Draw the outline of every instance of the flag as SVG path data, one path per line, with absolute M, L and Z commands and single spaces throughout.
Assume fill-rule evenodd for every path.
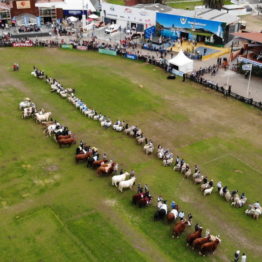
M 252 69 L 252 64 L 246 64 L 242 65 L 242 70 L 251 71 Z

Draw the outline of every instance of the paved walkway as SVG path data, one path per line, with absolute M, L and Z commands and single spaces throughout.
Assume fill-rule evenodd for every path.
M 242 96 L 247 97 L 248 79 L 245 79 L 243 75 L 230 70 L 219 69 L 218 73 L 214 76 L 211 76 L 211 74 L 205 74 L 204 77 L 206 79 L 211 80 L 214 82 L 224 86 L 226 90 L 227 88 L 227 80 L 231 88 L 232 92 L 236 93 Z M 262 78 L 252 76 L 251 78 L 250 85 L 250 89 L 249 98 L 253 98 L 255 101 L 262 102 Z M 216 64 L 216 59 L 211 59 L 209 60 L 204 62 L 200 61 L 195 61 L 194 64 L 194 69 L 196 70 L 200 68 L 201 67 L 206 67 L 210 65 Z M 227 56 L 223 56 L 229 58 L 228 54 Z

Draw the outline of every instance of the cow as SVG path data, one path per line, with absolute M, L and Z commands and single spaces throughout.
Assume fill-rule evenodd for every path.
M 187 245 L 192 245 L 193 241 L 198 238 L 201 237 L 202 233 L 202 227 L 199 227 L 197 224 L 196 227 L 194 228 L 196 228 L 195 232 L 192 233 L 188 235 L 186 241 L 187 241 Z
M 197 238 L 193 241 L 192 245 L 192 249 L 199 250 L 200 250 L 200 247 L 205 243 L 209 242 L 211 237 L 209 234 L 207 237 Z
M 180 235 L 185 231 L 186 227 L 190 224 L 189 221 L 183 220 L 179 222 L 174 225 L 172 229 L 172 235 L 173 239 L 175 237 L 179 238 Z
M 212 255 L 221 241 L 217 236 L 216 239 L 213 241 L 202 244 L 200 250 L 199 254 L 204 256 L 205 255 L 212 253 Z

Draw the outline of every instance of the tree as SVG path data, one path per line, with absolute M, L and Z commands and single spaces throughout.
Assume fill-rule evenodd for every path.
M 219 10 L 223 7 L 224 3 L 224 0 L 203 0 L 203 5 L 204 3 L 205 7 L 213 9 L 219 9 Z

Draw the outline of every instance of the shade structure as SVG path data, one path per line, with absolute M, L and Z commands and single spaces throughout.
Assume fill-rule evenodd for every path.
M 100 17 L 96 16 L 98 15 L 92 14 L 87 17 L 93 19 L 98 19 Z
M 178 67 L 178 71 L 185 73 L 188 73 L 193 71 L 193 60 L 189 59 L 183 52 L 182 49 L 176 56 L 168 61 L 169 64 Z
M 78 21 L 78 18 L 74 17 L 75 16 L 71 16 L 66 19 L 70 21 L 70 22 L 74 22 Z

